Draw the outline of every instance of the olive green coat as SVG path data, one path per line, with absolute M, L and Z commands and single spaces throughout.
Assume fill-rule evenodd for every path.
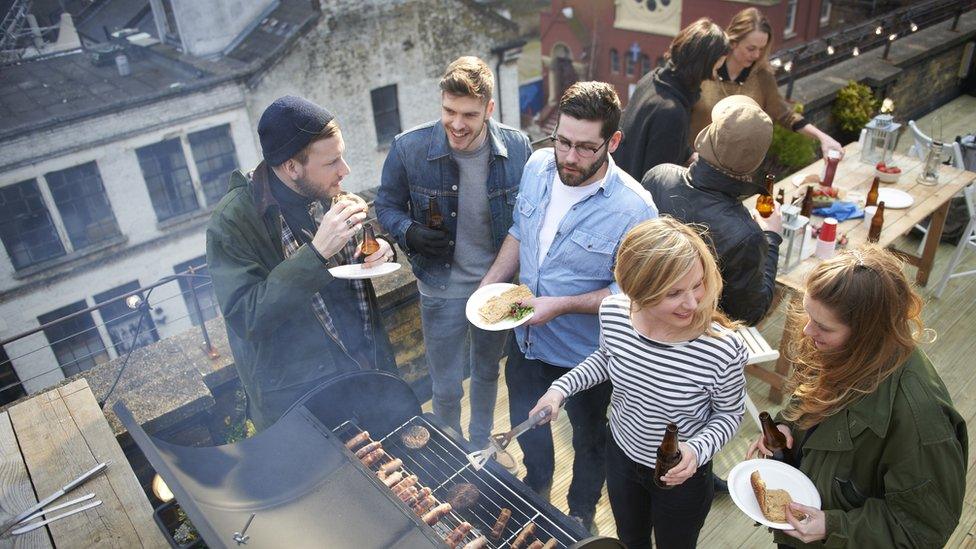
M 820 494 L 826 515 L 827 539 L 808 545 L 781 533 L 776 533 L 776 542 L 799 547 L 855 547 L 859 549 L 903 547 L 943 547 L 960 520 L 966 484 L 968 438 L 965 422 L 954 408 L 946 388 L 924 353 L 917 349 L 903 366 L 882 383 L 877 390 L 820 423 L 803 446 L 800 468 L 813 482 Z M 806 432 L 793 429 L 794 441 L 803 441 Z
M 250 174 L 232 173 L 229 190 L 214 209 L 206 234 L 208 266 L 216 296 L 223 314 L 236 367 L 248 397 L 249 414 L 258 429 L 266 428 L 303 395 L 327 379 L 360 368 L 323 329 L 314 312 L 311 300 L 315 292 L 326 291 L 333 280 L 326 266 L 308 245 L 303 245 L 290 258 L 285 259 L 281 236 L 280 211 L 268 188 L 268 168 L 262 163 Z M 386 332 L 379 320 L 379 308 L 371 284 L 367 284 L 373 319 L 373 336 L 376 343 L 374 367 L 395 373 L 396 367 Z

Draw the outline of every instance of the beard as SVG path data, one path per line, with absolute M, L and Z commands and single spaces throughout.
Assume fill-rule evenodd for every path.
M 312 200 L 329 202 L 333 196 L 342 192 L 338 185 L 327 188 L 334 191 L 330 193 L 328 190 L 323 190 L 320 186 L 316 185 L 303 177 L 299 177 L 293 180 L 294 184 L 301 195 Z
M 556 158 L 557 170 L 563 184 L 570 187 L 576 187 L 580 186 L 588 180 L 601 169 L 607 161 L 608 152 L 604 151 L 604 153 L 587 166 L 582 166 L 578 164 L 570 164 L 559 161 L 558 156 Z M 575 173 L 567 173 L 565 169 L 568 167 L 578 171 Z

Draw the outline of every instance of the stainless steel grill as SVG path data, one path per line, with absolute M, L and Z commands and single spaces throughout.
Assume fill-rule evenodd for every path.
M 451 488 L 461 483 L 472 484 L 478 488 L 479 496 L 474 505 L 465 509 L 453 509 L 450 514 L 432 527 L 442 538 L 446 537 L 464 521 L 472 525 L 472 530 L 461 542 L 461 546 L 483 534 L 488 538 L 488 547 L 509 547 L 523 527 L 531 521 L 536 525 L 535 535 L 527 541 L 537 539 L 543 543 L 555 538 L 557 547 L 567 547 L 581 539 L 549 518 L 549 514 L 518 493 L 489 467 L 476 472 L 465 457 L 467 451 L 444 434 L 439 427 L 423 416 L 415 416 L 378 440 L 387 455 L 387 459 L 373 465 L 370 470 L 377 471 L 382 463 L 386 463 L 395 458 L 402 459 L 404 476 L 417 475 L 419 486 L 430 487 L 437 501 L 446 502 Z M 405 430 L 415 426 L 422 426 L 431 433 L 430 441 L 422 448 L 414 450 L 404 446 L 401 436 Z M 347 420 L 333 430 L 345 442 L 363 431 L 356 423 Z M 510 508 L 512 515 L 498 539 L 489 537 L 502 508 Z M 412 511 L 404 504 L 406 511 Z

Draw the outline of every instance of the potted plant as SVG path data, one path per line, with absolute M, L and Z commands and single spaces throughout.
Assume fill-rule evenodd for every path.
M 843 133 L 844 141 L 853 141 L 857 140 L 861 129 L 871 120 L 878 108 L 878 101 L 875 97 L 870 87 L 850 80 L 847 85 L 838 92 L 833 104 L 832 113 L 835 120 Z

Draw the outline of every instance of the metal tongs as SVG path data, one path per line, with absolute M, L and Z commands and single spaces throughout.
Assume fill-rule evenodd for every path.
M 506 433 L 491 435 L 489 445 L 483 449 L 469 453 L 466 457 L 475 470 L 480 470 L 495 454 L 506 451 L 505 450 L 512 440 L 531 429 L 537 426 L 544 420 L 550 416 L 552 412 L 551 408 L 547 407 L 532 416 Z
M 11 534 L 16 535 L 26 533 L 41 527 L 49 523 L 103 504 L 99 499 L 42 521 L 33 523 L 29 522 L 54 511 L 87 501 L 95 497 L 94 493 L 89 494 L 61 504 L 45 509 L 50 504 L 67 493 L 89 480 L 106 469 L 110 462 L 102 462 L 92 469 L 84 473 L 52 494 L 21 513 L 0 528 L 0 536 L 12 529 Z

